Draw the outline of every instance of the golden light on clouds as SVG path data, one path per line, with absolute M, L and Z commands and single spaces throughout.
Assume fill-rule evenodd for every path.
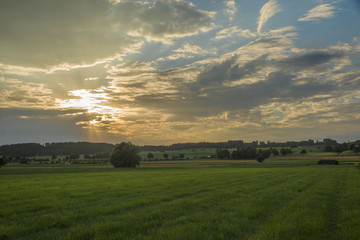
M 106 95 L 106 93 L 98 92 L 93 93 L 89 90 L 84 89 L 81 89 L 77 90 L 69 91 L 70 99 L 60 101 L 59 103 L 59 107 L 64 109 L 68 108 L 79 109 L 87 110 L 87 112 L 92 113 L 104 114 L 112 111 L 113 109 L 112 107 L 104 105 L 105 102 L 111 98 Z

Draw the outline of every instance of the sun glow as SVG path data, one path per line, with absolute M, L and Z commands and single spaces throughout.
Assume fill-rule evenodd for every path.
M 84 89 L 82 89 L 78 90 L 70 91 L 70 94 L 73 98 L 62 101 L 61 100 L 59 104 L 61 108 L 67 108 L 82 109 L 87 110 L 88 113 L 96 113 L 103 114 L 111 112 L 115 109 L 114 108 L 110 106 L 108 106 L 104 104 L 106 101 L 110 99 L 104 92 L 97 92 L 93 93 L 88 90 Z
M 66 100 L 59 101 L 59 106 L 63 109 L 78 109 L 82 111 L 81 115 L 82 114 L 89 114 L 89 119 L 85 121 L 79 121 L 75 124 L 89 130 L 91 130 L 91 134 L 95 134 L 99 135 L 103 130 L 108 128 L 111 123 L 120 121 L 120 117 L 124 115 L 124 111 L 120 108 L 116 108 L 109 105 L 108 100 L 111 99 L 102 89 L 92 91 L 84 89 L 80 89 L 69 92 L 70 98 Z M 96 136 L 97 138 L 100 136 Z

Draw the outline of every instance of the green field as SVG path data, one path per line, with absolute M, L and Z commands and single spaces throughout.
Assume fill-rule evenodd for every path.
M 260 239 L 330 239 L 359 240 L 360 232 L 360 170 L 352 165 L 343 163 L 337 166 L 318 166 L 315 159 L 289 160 L 275 159 L 260 164 L 255 161 L 224 161 L 218 160 L 188 161 L 146 162 L 136 169 L 115 169 L 107 165 L 94 165 L 7 167 L 0 169 L 0 199 L 1 203 L 0 218 L 0 239 Z

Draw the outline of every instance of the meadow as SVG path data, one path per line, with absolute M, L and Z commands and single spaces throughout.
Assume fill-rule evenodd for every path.
M 0 170 L 0 200 L 1 204 L 0 219 L 0 239 L 246 239 L 250 240 L 261 239 L 342 239 L 346 240 L 359 239 L 360 233 L 360 169 L 343 161 L 337 166 L 321 166 L 316 164 L 317 160 L 303 159 L 273 159 L 260 164 L 255 161 L 214 160 L 143 162 L 137 169 L 115 169 L 108 165 L 49 165 L 5 167 Z

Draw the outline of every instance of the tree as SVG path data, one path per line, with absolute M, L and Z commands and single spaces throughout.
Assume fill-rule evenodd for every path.
M 356 155 L 360 152 L 360 147 L 359 146 L 355 146 L 353 150 L 354 151 Z
M 305 155 L 307 153 L 306 149 L 302 149 L 300 153 L 300 154 Z
M 259 149 L 257 152 L 256 159 L 259 163 L 263 162 L 265 159 L 270 157 L 271 153 L 271 151 L 269 150 L 265 150 Z
M 275 156 L 279 156 L 279 151 L 276 149 L 272 149 L 272 154 Z
M 169 159 L 167 158 L 169 157 L 167 153 L 164 153 L 163 156 L 165 159 Z
M 349 146 L 349 150 L 353 151 L 356 146 L 354 145 L 356 144 L 352 144 Z
M 260 155 L 256 157 L 256 160 L 260 163 L 264 161 L 265 159 L 265 157 L 261 155 Z
M 182 154 L 179 154 L 179 159 L 184 159 L 185 158 L 184 154 L 180 153 Z
M 330 145 L 326 145 L 324 149 L 324 152 L 333 152 L 333 147 Z
M 282 156 L 286 156 L 288 153 L 288 149 L 284 148 L 283 147 L 280 151 L 280 153 Z
M 341 145 L 339 144 L 334 147 L 334 153 L 335 151 L 338 155 L 344 151 Z
M 139 155 L 140 149 L 139 147 L 135 145 L 130 142 L 122 142 L 122 143 L 115 146 L 110 156 L 110 162 L 115 168 L 126 167 L 135 167 L 139 165 L 140 159 L 141 159 Z
M 216 154 L 219 159 L 229 159 L 230 157 L 230 152 L 226 149 L 222 149 L 220 148 L 216 150 Z
M 147 158 L 150 159 L 154 158 L 154 157 L 153 153 L 149 152 L 151 153 L 148 153 Z
M 256 159 L 257 155 L 256 149 L 255 148 L 247 147 L 245 148 L 239 148 L 236 150 L 232 152 L 231 157 L 234 159 Z M 225 151 L 223 150 L 219 151 L 217 149 L 217 154 L 219 158 L 219 153 L 221 154 L 222 151 Z M 226 152 L 225 153 L 226 155 Z
M 6 164 L 6 159 L 2 158 L 0 158 L 0 168 L 4 165 Z
M 324 140 L 323 138 L 323 143 L 326 145 L 336 145 L 337 143 L 337 141 L 329 138 L 325 138 Z

